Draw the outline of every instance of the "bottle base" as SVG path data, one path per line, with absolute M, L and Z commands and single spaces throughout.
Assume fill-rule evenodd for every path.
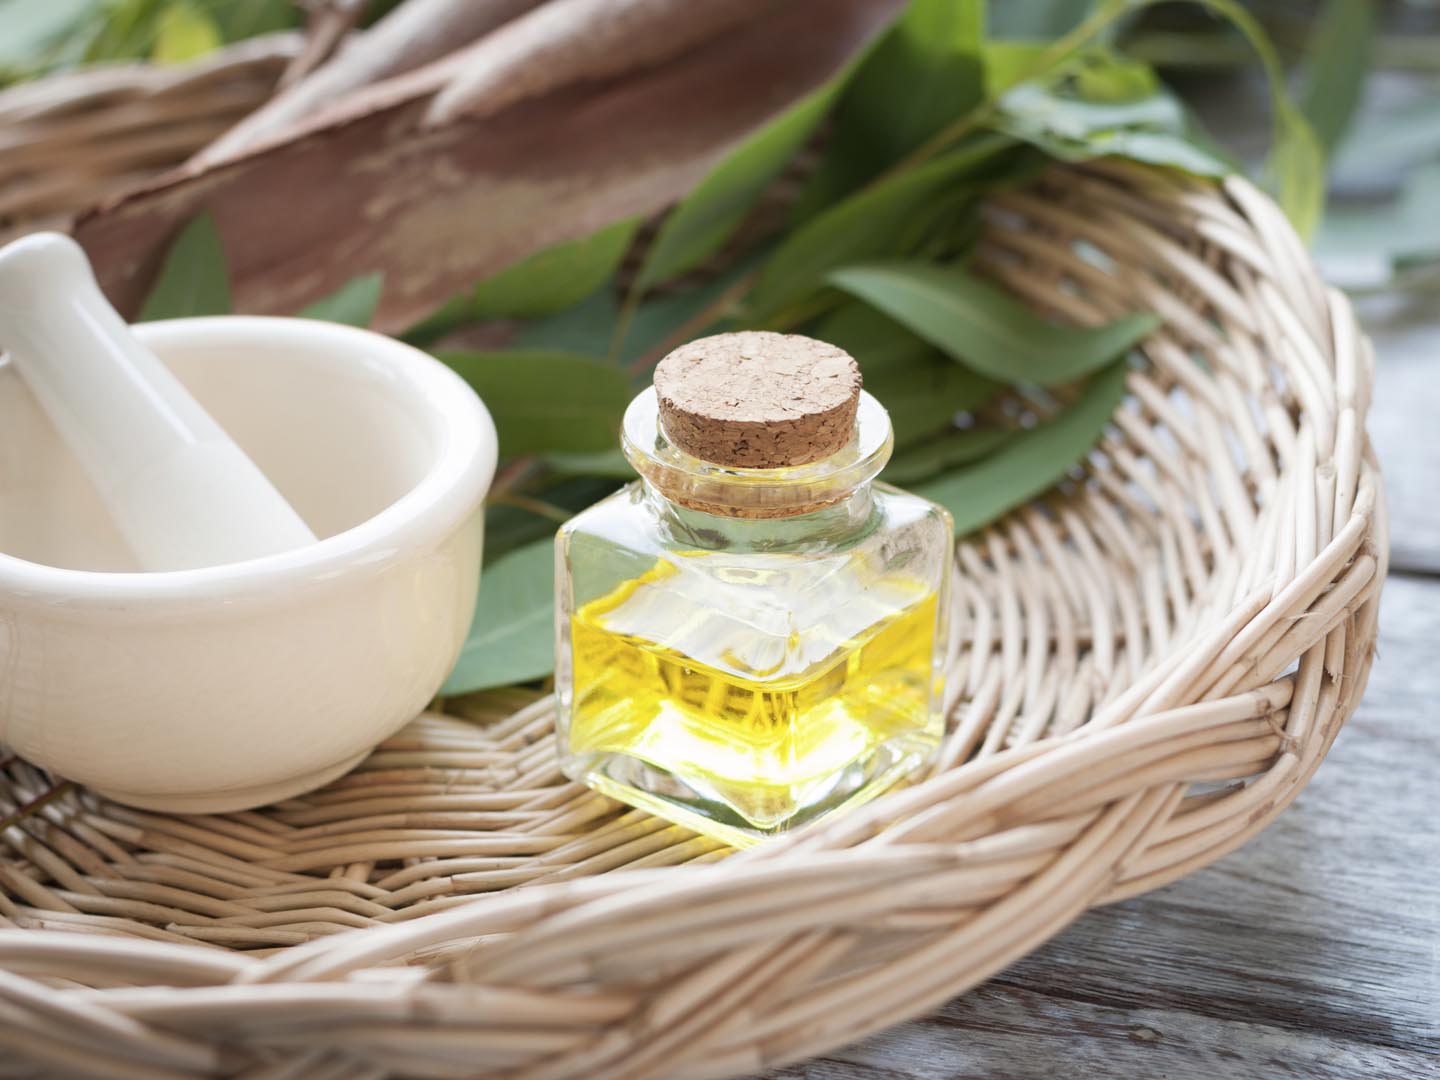
M 736 847 L 747 847 L 794 830 L 832 812 L 857 806 L 885 792 L 920 768 L 936 750 L 936 739 L 917 733 L 888 740 L 845 767 L 801 786 L 770 788 L 747 782 L 726 783 L 712 776 L 683 776 L 639 757 L 613 752 L 582 755 L 565 762 L 565 774 L 617 800 Z

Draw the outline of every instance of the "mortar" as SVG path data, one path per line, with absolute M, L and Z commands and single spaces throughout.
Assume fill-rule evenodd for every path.
M 319 538 L 312 545 L 247 561 L 178 571 L 140 573 L 91 483 L 15 371 L 0 358 L 0 743 L 28 760 L 131 806 L 184 813 L 238 810 L 287 798 L 340 776 L 423 708 L 449 673 L 472 620 L 482 545 L 481 505 L 497 460 L 494 427 L 483 405 L 453 372 L 411 347 L 370 332 L 313 320 L 237 317 L 179 319 L 135 327 L 136 333 L 270 478 Z

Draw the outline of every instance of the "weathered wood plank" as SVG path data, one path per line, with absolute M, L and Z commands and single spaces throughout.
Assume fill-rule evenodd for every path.
M 1440 574 L 1440 321 L 1436 320 L 1433 299 L 1427 296 L 1405 305 L 1368 305 L 1361 311 L 1377 350 L 1377 377 L 1369 427 L 1385 479 L 1391 519 L 1392 561 L 1394 568 Z
M 1139 1080 L 1281 1080 L 1429 1080 L 1437 1074 L 1435 1060 L 1424 1053 L 1350 1042 L 1316 1033 L 1298 1034 L 1260 1024 L 1220 1020 L 1159 1008 L 1126 1009 L 1052 997 L 994 983 L 952 1003 L 934 1018 L 894 1029 L 847 1051 L 774 1073 L 773 1080 Z
M 1440 835 L 1434 804 L 1440 792 L 1440 724 L 1434 720 L 1440 695 L 1440 581 L 1401 577 L 1390 580 L 1383 599 L 1380 653 L 1365 700 L 1311 784 L 1285 816 L 1252 843 L 1216 864 L 1157 892 L 1090 913 L 1056 939 L 981 989 L 952 1002 L 935 1017 L 905 1025 L 821 1060 L 779 1071 L 772 1080 L 909 1080 L 913 1078 L 1046 1078 L 1212 1080 L 1294 1077 L 1342 1080 L 1440 1077 Z

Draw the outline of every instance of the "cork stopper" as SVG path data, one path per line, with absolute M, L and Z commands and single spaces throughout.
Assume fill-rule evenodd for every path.
M 749 331 L 701 338 L 670 352 L 658 365 L 654 377 L 661 423 L 667 440 L 693 457 L 725 467 L 767 469 L 809 464 L 835 454 L 847 444 L 854 428 L 862 380 L 855 359 L 838 347 L 799 335 Z

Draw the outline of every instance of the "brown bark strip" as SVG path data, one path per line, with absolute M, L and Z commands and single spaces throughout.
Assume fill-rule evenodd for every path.
M 543 2 L 539 0 L 409 0 L 342 49 L 337 56 L 285 90 L 192 159 L 195 165 L 209 166 L 235 157 L 285 133 L 288 129 L 341 100 L 348 93 L 439 60 Z
M 669 59 L 743 22 L 762 19 L 777 6 L 777 0 L 555 0 L 504 26 L 467 50 L 454 66 L 455 76 L 437 95 L 426 115 L 426 125 L 441 126 L 463 115 L 489 115 L 515 103 L 579 81 L 603 79 Z
M 86 217 L 75 229 L 112 300 L 131 315 L 138 308 L 170 239 L 202 207 L 214 215 L 224 246 L 237 311 L 290 313 L 364 272 L 384 271 L 386 285 L 374 326 L 393 331 L 411 324 L 457 292 L 518 259 L 625 217 L 653 213 L 683 196 L 734 141 L 827 79 L 897 13 L 901 0 L 784 0 L 770 19 L 750 21 L 692 50 L 681 59 L 595 84 L 556 89 L 488 116 L 463 118 L 433 130 L 421 129 L 428 97 L 392 101 L 211 169 L 187 169 Z

